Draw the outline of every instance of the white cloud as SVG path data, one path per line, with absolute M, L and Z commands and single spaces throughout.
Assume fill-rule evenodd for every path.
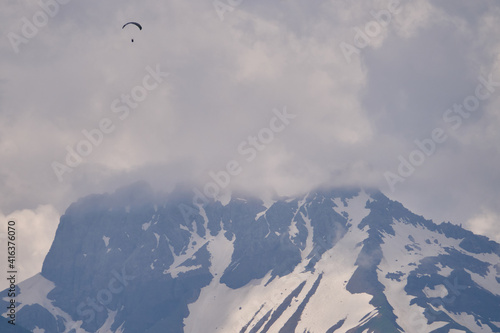
M 467 221 L 467 227 L 475 233 L 486 236 L 495 241 L 500 243 L 500 215 L 497 213 L 488 209 L 489 208 L 482 207 L 480 213 Z
M 0 242 L 2 249 L 7 249 L 8 235 L 8 221 L 15 220 L 15 238 L 14 242 L 15 246 L 15 268 L 18 272 L 17 277 L 17 282 L 20 282 L 40 272 L 41 270 L 43 261 L 50 248 L 55 235 L 60 216 L 59 212 L 52 205 L 41 205 L 33 210 L 26 209 L 13 212 L 7 215 L 0 213 L 1 228 L 0 233 Z M 7 271 L 5 266 L 7 262 L 7 254 L 5 250 L 2 262 L 3 272 Z M 7 281 L 2 280 L 0 284 L 0 291 L 7 287 Z

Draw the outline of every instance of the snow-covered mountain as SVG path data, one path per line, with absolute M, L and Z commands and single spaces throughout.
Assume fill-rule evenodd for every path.
M 320 189 L 298 197 L 266 202 L 254 197 L 234 194 L 228 202 L 195 200 L 193 191 L 176 190 L 168 195 L 154 193 L 147 184 L 138 183 L 110 194 L 92 195 L 72 204 L 61 218 L 54 242 L 44 262 L 42 273 L 20 283 L 16 323 L 34 332 L 117 332 L 270 333 L 415 332 L 500 332 L 500 245 L 450 223 L 436 224 L 417 215 L 375 190 L 347 189 Z M 7 298 L 3 298 L 0 304 L 5 311 Z

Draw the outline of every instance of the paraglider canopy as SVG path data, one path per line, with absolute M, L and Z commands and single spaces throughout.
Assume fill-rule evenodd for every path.
M 125 24 L 124 24 L 122 28 L 123 30 L 128 24 L 129 26 L 131 24 L 136 26 L 140 29 L 138 30 L 142 30 L 142 26 L 139 23 L 135 22 L 129 22 Z M 134 39 L 131 39 L 132 42 L 134 42 Z
M 122 29 L 126 27 L 127 25 L 132 24 L 136 26 L 141 30 L 142 30 L 142 27 L 139 23 L 135 22 L 129 22 L 125 24 L 124 24 L 122 28 Z

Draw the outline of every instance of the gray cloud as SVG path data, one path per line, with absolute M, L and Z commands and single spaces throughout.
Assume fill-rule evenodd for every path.
M 261 192 L 272 188 L 284 196 L 305 191 L 320 184 L 380 186 L 388 195 L 428 218 L 480 226 L 476 231 L 499 235 L 496 217 L 500 214 L 498 166 L 500 161 L 498 132 L 500 95 L 498 91 L 455 131 L 448 132 L 449 138 L 403 183 L 399 183 L 394 194 L 388 188 L 383 172 L 397 170 L 399 154 L 406 157 L 416 148 L 414 140 L 428 138 L 433 128 L 446 126 L 442 119 L 444 111 L 474 92 L 480 74 L 499 76 L 498 4 L 492 1 L 479 3 L 440 1 L 401 1 L 400 12 L 348 64 L 339 46 L 340 42 L 353 43 L 355 29 L 374 19 L 370 12 L 388 8 L 388 1 L 371 1 L 358 5 L 344 0 L 318 3 L 245 1 L 220 20 L 210 1 L 201 3 L 141 1 L 69 1 L 28 43 L 19 45 L 19 54 L 14 53 L 6 34 L 20 31 L 23 17 L 31 18 L 40 8 L 36 3 L 8 1 L 1 15 L 0 28 L 5 32 L 0 44 L 0 159 L 0 209 L 5 216 L 16 210 L 36 210 L 39 205 L 50 205 L 62 213 L 69 203 L 86 194 L 111 190 L 142 178 L 165 190 L 182 181 L 209 182 L 209 172 L 223 170 L 231 159 L 239 161 L 244 171 L 231 179 L 231 186 Z M 89 155 L 59 182 L 50 164 L 54 161 L 64 163 L 67 145 L 74 148 L 85 137 L 81 131 L 96 129 L 103 118 L 109 118 L 115 127 Z M 111 108 L 112 102 L 142 83 L 148 67 L 158 66 L 170 75 L 122 120 Z M 275 109 L 285 108 L 297 117 L 249 162 L 237 147 L 269 125 Z M 144 27 L 140 34 L 120 28 L 128 20 L 140 21 Z

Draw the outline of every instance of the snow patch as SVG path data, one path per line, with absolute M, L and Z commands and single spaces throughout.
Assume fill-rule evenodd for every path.
M 160 235 L 156 233 L 154 233 L 155 236 L 157 241 L 156 248 L 158 248 L 159 244 Z
M 207 233 L 209 233 L 208 224 L 208 218 L 206 214 L 206 212 L 203 206 L 204 205 L 199 204 L 195 205 L 198 207 L 199 213 L 203 218 L 204 220 L 204 229 L 205 229 Z
M 224 318 L 229 316 L 233 312 L 234 308 L 228 307 L 229 302 L 237 301 L 232 297 L 231 289 L 220 283 L 219 279 L 231 262 L 232 253 L 234 249 L 233 242 L 226 239 L 222 230 L 218 235 L 210 239 L 207 248 L 210 253 L 211 259 L 210 272 L 214 277 L 209 285 L 202 289 L 198 298 L 195 302 L 188 305 L 190 316 L 184 320 L 185 328 L 185 332 L 202 332 L 215 331 L 215 328 L 222 324 Z
M 267 208 L 266 210 L 264 210 L 256 215 L 255 220 L 257 220 L 267 212 Z
M 102 238 L 104 242 L 106 247 L 110 246 L 109 245 L 109 243 L 110 237 L 103 236 Z
M 438 311 L 442 311 L 455 321 L 461 325 L 467 327 L 471 331 L 477 333 L 494 333 L 489 326 L 483 323 L 480 319 L 476 319 L 474 316 L 464 312 L 458 314 L 453 312 L 447 311 L 441 304 L 435 309 Z
M 183 249 L 179 255 L 175 255 L 174 249 L 173 249 L 167 236 L 165 235 L 167 241 L 170 249 L 174 257 L 174 261 L 169 268 L 163 271 L 163 274 L 172 274 L 172 277 L 177 277 L 179 273 L 185 272 L 194 269 L 198 268 L 198 266 L 195 268 L 192 266 L 185 270 L 185 267 L 181 265 L 188 259 L 192 258 L 199 249 L 206 244 L 207 240 L 199 235 L 195 232 L 192 232 L 188 247 Z
M 444 298 L 448 295 L 448 291 L 446 287 L 442 284 L 438 285 L 437 285 L 432 289 L 426 286 L 423 290 L 424 294 L 429 298 Z
M 149 221 L 149 222 L 142 224 L 142 230 L 147 231 L 150 226 L 152 222 L 153 221 Z
M 170 275 L 171 273 L 172 278 L 177 278 L 180 273 L 184 273 L 201 268 L 202 268 L 202 265 L 197 265 L 195 266 L 179 266 L 174 269 L 169 270 Z
M 298 228 L 297 227 L 297 222 L 294 218 L 289 228 L 289 234 L 290 238 L 293 238 L 297 236 L 299 232 Z
M 106 320 L 102 326 L 95 332 L 97 333 L 108 333 L 112 332 L 111 329 L 111 327 L 114 322 L 117 311 L 112 311 L 108 309 L 107 312 L 108 312 L 108 316 Z
M 339 198 L 335 198 L 334 203 L 338 206 L 333 209 L 342 216 L 343 212 L 347 213 L 348 217 L 348 222 L 352 224 L 352 229 L 357 229 L 359 224 L 362 220 L 365 217 L 369 214 L 370 210 L 366 208 L 366 202 L 371 200 L 369 195 L 363 190 L 355 197 L 350 199 L 346 199 L 347 205 L 345 205 Z
M 314 332 L 325 332 L 335 323 L 345 318 L 343 328 L 358 326 L 360 320 L 368 313 L 376 309 L 369 303 L 373 296 L 365 293 L 353 294 L 346 290 L 346 285 L 357 267 L 355 263 L 362 248 L 357 245 L 368 237 L 368 233 L 356 227 L 339 240 L 332 249 L 325 252 L 315 267 L 317 274 L 323 272 L 323 278 L 315 294 L 310 300 L 303 313 L 302 318 L 295 332 L 304 332 L 304 330 Z M 352 223 L 356 226 L 370 211 L 364 208 L 367 199 L 359 196 L 348 201 L 348 206 L 343 208 L 351 213 Z M 301 269 L 302 262 L 296 269 Z M 358 214 L 353 211 L 359 209 Z M 333 303 L 331 298 L 336 299 Z M 329 304 L 328 308 L 324 304 Z
M 312 252 L 314 244 L 313 243 L 313 230 L 310 219 L 307 217 L 301 212 L 300 211 L 301 216 L 305 222 L 305 226 L 307 230 L 307 232 L 306 245 L 304 249 L 301 253 L 302 258 L 302 262 L 304 262 L 308 255 Z
M 495 295 L 500 296 L 500 284 L 497 282 L 496 277 L 496 272 L 492 269 L 490 268 L 487 275 L 483 277 L 482 276 L 467 269 L 465 269 L 466 272 L 470 274 L 473 281 L 480 286 Z
M 439 262 L 436 266 L 439 270 L 439 275 L 440 275 L 444 277 L 449 277 L 450 275 L 453 271 L 453 269 L 447 266 L 444 266 L 440 263 Z

